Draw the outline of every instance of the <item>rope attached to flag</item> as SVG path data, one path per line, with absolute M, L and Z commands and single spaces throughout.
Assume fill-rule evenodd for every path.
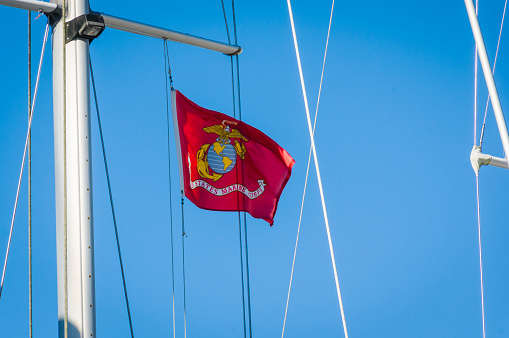
M 165 68 L 164 75 L 165 73 L 166 95 L 166 103 L 167 125 L 167 135 L 168 157 L 168 171 L 169 193 L 170 228 L 171 259 L 171 267 L 172 289 L 172 314 L 173 336 L 175 338 L 176 336 L 175 325 L 176 327 L 175 306 L 175 289 L 174 266 L 174 251 L 173 228 L 172 194 L 171 173 L 170 139 L 170 127 L 169 106 L 168 83 L 168 77 L 170 81 L 170 86 L 172 91 L 174 90 L 168 51 L 167 41 L 166 38 L 163 42 L 164 52 Z
M 181 202 L 181 207 L 182 229 L 182 262 L 183 284 L 183 298 L 184 320 L 184 338 L 188 337 L 187 336 L 187 324 L 186 303 L 186 297 L 185 266 L 185 237 L 187 237 L 186 233 L 185 232 L 184 209 L 184 196 L 182 191 Z

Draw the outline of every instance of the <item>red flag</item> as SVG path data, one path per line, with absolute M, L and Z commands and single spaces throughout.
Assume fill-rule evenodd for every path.
M 256 218 L 262 218 L 272 225 L 279 198 L 290 176 L 294 160 L 288 153 L 273 140 L 257 129 L 224 114 L 200 107 L 176 90 L 171 93 L 176 142 L 179 156 L 181 190 L 183 190 L 187 198 L 200 208 L 221 211 L 246 211 Z

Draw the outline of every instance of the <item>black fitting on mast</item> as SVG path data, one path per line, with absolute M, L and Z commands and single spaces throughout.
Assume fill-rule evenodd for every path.
M 67 28 L 66 31 L 66 43 L 73 41 L 78 38 L 87 39 L 91 42 L 91 41 L 99 36 L 105 28 L 104 20 L 102 16 L 97 14 L 84 14 L 66 23 Z

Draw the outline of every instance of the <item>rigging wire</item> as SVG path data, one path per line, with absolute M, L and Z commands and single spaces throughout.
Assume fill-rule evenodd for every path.
M 188 337 L 187 336 L 187 328 L 186 307 L 186 293 L 185 272 L 185 249 L 184 245 L 185 245 L 184 237 L 188 237 L 187 236 L 185 232 L 184 211 L 184 193 L 185 192 L 181 191 L 181 205 L 182 227 L 182 257 L 183 285 L 183 297 L 184 319 L 184 338 Z
M 168 40 L 164 39 L 164 44 L 165 74 L 166 96 L 167 131 L 168 159 L 168 171 L 169 193 L 169 205 L 170 219 L 171 263 L 172 292 L 172 314 L 173 336 L 175 338 L 176 336 L 175 325 L 176 327 L 175 308 L 175 289 L 174 266 L 174 251 L 173 228 L 172 194 L 171 173 L 171 166 L 170 143 L 170 127 L 169 106 L 168 83 L 168 73 L 171 83 L 171 89 L 173 92 L 173 83 L 171 75 L 171 69 L 169 61 L 169 55 L 168 50 L 167 41 Z
M 31 230 L 32 222 L 31 193 L 31 132 L 30 130 L 28 140 L 28 166 L 27 170 L 28 180 L 28 243 L 29 277 L 29 337 L 32 338 L 33 334 L 32 315 L 32 237 L 32 228 Z M 31 114 L 31 87 L 32 89 L 31 80 L 31 12 L 32 11 L 28 10 L 28 78 L 28 120 L 30 120 Z
M 494 62 L 492 73 L 494 76 L 497 61 L 500 43 L 502 31 L 504 23 L 507 4 L 507 0 L 506 0 L 504 6 L 503 14 L 498 39 L 496 52 Z M 480 147 L 482 147 L 484 136 L 486 122 L 487 112 L 490 100 L 490 95 L 488 94 L 485 110 L 482 128 L 481 130 L 480 141 Z M 476 67 L 477 65 L 477 57 L 476 59 Z M 474 129 L 476 128 L 475 126 Z M 475 145 L 475 140 L 474 143 Z
M 106 156 L 105 147 L 100 117 L 96 90 L 95 81 L 93 73 L 91 57 L 89 52 L 89 58 L 90 72 L 94 97 L 97 118 L 100 137 L 105 168 L 108 189 L 113 221 L 120 265 L 121 272 L 128 317 L 130 329 L 131 337 L 134 338 L 132 322 L 129 303 L 124 270 L 120 246 L 116 218 L 115 213 L 112 193 L 109 173 Z
M 480 208 L 479 185 L 479 175 L 477 174 L 476 173 L 477 207 L 478 229 L 478 240 L 479 252 L 480 272 L 481 296 L 482 314 L 483 334 L 483 338 L 485 338 L 485 322 L 484 299 L 483 279 L 482 256 L 481 235 L 481 231 Z
M 40 58 L 36 83 L 31 109 L 30 115 L 28 123 L 28 128 L 25 143 L 22 161 L 19 177 L 14 207 L 11 223 L 6 252 L 3 269 L 2 276 L 0 284 L 0 300 L 2 294 L 4 283 L 6 270 L 12 237 L 15 218 L 16 215 L 20 189 L 25 163 L 27 152 L 29 138 L 33 119 L 33 113 L 35 105 L 38 89 L 42 66 L 43 59 L 48 35 L 49 29 L 49 20 L 48 20 L 45 31 L 44 36 L 41 54 Z
M 283 327 L 282 332 L 282 338 L 284 337 L 285 328 L 288 308 L 292 284 L 294 270 L 297 250 L 300 232 L 303 210 L 304 205 L 307 186 L 309 171 L 311 160 L 312 152 L 312 148 L 310 147 L 308 158 L 305 181 L 300 213 L 295 247 L 292 265 L 289 287 L 285 311 Z M 331 10 L 328 29 L 323 62 L 318 94 L 317 103 L 315 113 L 313 128 L 313 134 L 314 136 L 316 125 L 321 93 L 325 66 L 328 48 L 331 27 L 334 8 L 335 1 L 333 0 Z
M 480 264 L 481 295 L 482 314 L 483 334 L 483 338 L 485 338 L 485 327 L 484 304 L 483 276 L 482 265 L 482 258 L 481 235 L 480 206 L 479 187 L 479 177 L 477 172 L 476 174 L 477 205 L 478 231 L 479 258 Z M 474 90 L 474 146 L 476 145 L 477 120 L 477 107 L 478 85 L 478 57 L 477 42 L 475 45 L 475 74 L 474 78 L 475 83 Z M 482 146 L 482 141 L 484 130 L 484 122 L 481 132 L 481 137 L 480 146 Z M 478 14 L 478 0 L 476 0 L 476 17 Z M 489 101 L 489 94 L 488 99 L 487 105 Z M 497 48 L 497 55 L 498 53 L 498 46 Z M 495 65 L 496 63 L 496 57 L 495 59 Z
M 477 99 L 478 89 L 477 91 L 478 83 L 478 56 L 477 43 L 475 43 L 475 53 L 474 82 L 474 145 L 476 145 L 477 139 Z M 476 6 L 475 4 L 476 13 L 476 17 L 478 14 L 478 0 L 476 0 Z
M 252 319 L 251 312 L 250 289 L 249 262 L 248 253 L 248 243 L 247 224 L 247 220 L 246 213 L 247 212 L 243 211 L 244 227 L 244 233 L 246 265 L 246 278 L 247 298 L 247 302 L 249 330 L 249 337 L 252 337 Z M 240 70 L 239 57 L 237 53 L 235 57 L 237 81 L 237 92 L 238 104 L 239 120 L 242 121 L 241 97 L 240 76 Z M 233 21 L 234 41 L 235 45 L 238 45 L 237 27 L 236 23 L 235 4 L 234 0 L 232 0 L 232 15 Z M 244 167 L 242 162 L 241 164 L 241 168 L 242 184 L 244 184 Z M 243 208 L 245 211 L 245 196 L 242 194 Z
M 247 336 L 246 309 L 245 298 L 244 275 L 243 253 L 242 242 L 242 229 L 241 212 L 239 209 L 238 211 L 239 241 L 240 262 L 241 278 L 242 303 L 243 307 L 243 320 L 244 338 L 248 337 Z M 233 110 L 233 117 L 236 118 L 236 108 L 235 85 L 235 81 L 234 64 L 233 57 L 234 56 L 230 55 L 230 61 L 232 80 L 232 88 Z M 224 18 L 226 31 L 227 35 L 228 43 L 231 44 L 231 41 L 228 24 L 224 3 L 224 0 L 221 0 L 222 9 Z M 240 206 L 240 197 L 237 193 L 237 205 Z M 237 180 L 239 179 L 238 174 L 238 170 L 236 170 Z
M 299 72 L 301 85 L 305 107 L 308 129 L 310 137 L 318 183 L 319 190 L 328 239 L 329 247 L 335 280 L 336 287 L 341 314 L 345 337 L 348 338 L 348 335 L 343 305 L 340 290 L 338 277 L 333 248 L 330 232 L 330 230 L 326 208 L 321 178 L 315 144 L 313 132 L 312 128 L 307 97 L 304 80 L 297 39 L 291 4 L 291 0 L 287 0 L 288 7 L 292 31 L 294 45 L 295 49 Z

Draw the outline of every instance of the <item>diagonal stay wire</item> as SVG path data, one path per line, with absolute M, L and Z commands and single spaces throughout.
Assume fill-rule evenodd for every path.
M 303 195 L 302 200 L 298 226 L 294 253 L 291 272 L 289 287 L 285 311 L 284 321 L 283 325 L 282 334 L 282 338 L 284 337 L 288 308 L 292 284 L 295 264 L 297 250 L 299 238 L 302 219 L 303 210 L 305 199 L 307 187 L 309 171 L 311 161 L 312 151 L 312 147 L 310 147 L 306 172 Z M 323 61 L 320 81 L 318 95 L 313 127 L 313 134 L 314 136 L 316 125 L 321 93 L 325 66 L 328 48 L 329 40 L 334 8 L 335 1 L 333 0 L 330 15 L 328 30 L 325 49 Z
M 29 121 L 22 162 L 20 172 L 17 189 L 15 200 L 14 208 L 12 217 L 8 241 L 4 263 L 0 285 L 0 300 L 2 294 L 4 283 L 6 270 L 12 237 L 14 224 L 17 208 L 19 197 L 20 188 L 23 174 L 29 139 L 30 137 L 33 118 L 33 114 L 37 95 L 42 65 L 49 29 L 49 19 L 45 30 L 42 49 L 40 58 L 36 83 Z
M 345 337 L 348 338 L 348 334 L 342 299 L 340 290 L 339 281 L 335 259 L 332 242 L 324 195 L 320 171 L 318 161 L 310 115 L 308 102 L 302 68 L 296 33 L 291 4 L 291 0 L 287 0 L 287 4 L 288 8 L 291 26 L 294 45 L 298 67 L 300 80 L 304 103 L 309 135 L 313 152 L 314 161 L 318 183 L 323 213 L 326 229 L 330 253 L 337 293 L 341 314 L 342 321 Z
M 131 337 L 134 338 L 132 322 L 129 303 L 124 271 L 119 240 L 116 219 L 115 214 L 112 194 L 109 173 L 108 169 L 103 136 L 101 123 L 97 98 L 96 88 L 93 73 L 91 58 L 89 53 L 90 71 L 96 109 L 99 130 L 101 142 L 103 156 L 106 174 L 109 196 L 114 226 L 119 259 L 121 271 L 123 285 L 130 328 Z
M 168 50 L 167 41 L 165 38 L 164 43 L 165 74 L 166 96 L 167 129 L 168 162 L 168 171 L 169 193 L 170 226 L 171 256 L 171 266 L 172 288 L 172 314 L 173 336 L 175 338 L 176 334 L 175 299 L 175 289 L 174 266 L 174 250 L 173 227 L 172 193 L 171 174 L 171 167 L 170 144 L 170 127 L 169 106 L 168 83 L 168 77 L 170 77 L 171 85 L 171 90 L 173 90 L 173 86 L 171 76 L 171 69 L 169 61 L 169 55 Z
M 481 227 L 480 210 L 480 206 L 479 183 L 479 176 L 480 175 L 476 174 L 476 179 L 477 201 L 477 208 L 478 230 L 478 240 L 479 252 L 480 272 L 481 296 L 482 314 L 483 334 L 483 338 L 485 338 L 485 322 L 484 299 L 483 276 L 482 254 L 481 237 Z
M 505 0 L 504 8 L 501 23 L 498 40 L 496 52 L 494 62 L 492 73 L 494 75 L 497 62 L 498 55 L 501 37 L 503 27 L 504 23 L 507 4 L 507 0 Z M 487 112 L 490 100 L 490 95 L 488 94 L 485 110 L 482 128 L 481 130 L 480 141 L 480 147 L 482 147 L 484 136 L 486 122 Z M 477 57 L 476 60 L 477 62 Z

